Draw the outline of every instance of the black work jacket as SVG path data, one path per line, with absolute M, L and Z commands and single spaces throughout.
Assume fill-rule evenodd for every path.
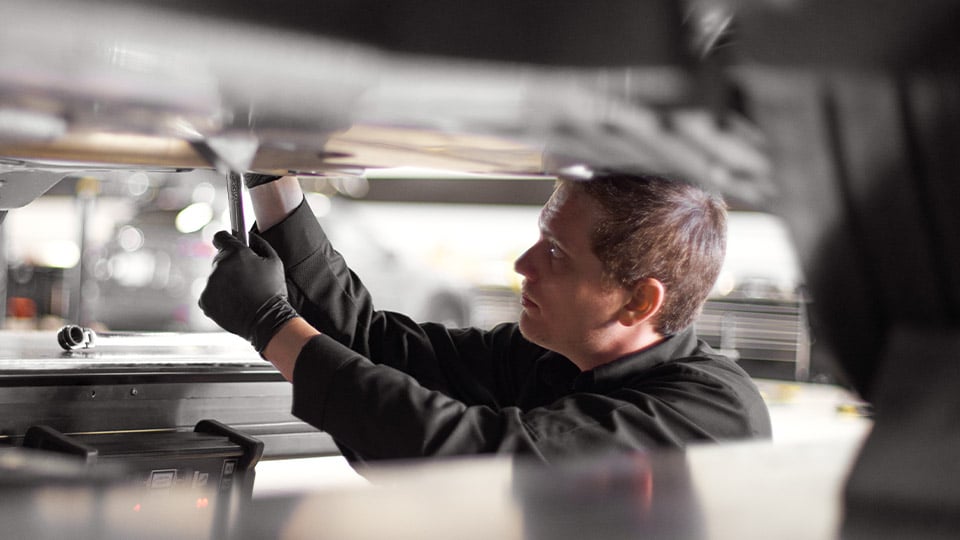
M 331 435 L 349 458 L 364 460 L 488 453 L 530 454 L 546 461 L 588 453 L 684 446 L 689 443 L 771 436 L 768 411 L 755 385 L 739 366 L 713 351 L 689 329 L 646 349 L 583 373 L 566 358 L 525 340 L 515 323 L 500 324 L 491 330 L 446 328 L 432 323 L 418 324 L 402 314 L 375 310 L 368 292 L 331 245 L 305 201 L 292 215 L 263 234 L 284 261 L 291 304 L 323 334 L 309 341 L 298 356 L 293 378 L 293 414 Z

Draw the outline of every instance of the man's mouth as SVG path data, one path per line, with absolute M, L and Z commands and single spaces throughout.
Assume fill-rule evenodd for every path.
M 520 301 L 522 308 L 534 308 L 538 307 L 538 304 L 531 300 L 529 296 L 526 293 L 522 293 Z

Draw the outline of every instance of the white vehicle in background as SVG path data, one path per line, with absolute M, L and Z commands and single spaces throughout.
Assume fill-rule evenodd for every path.
M 118 225 L 115 234 L 94 266 L 95 294 L 92 303 L 92 318 L 103 328 L 113 330 L 208 331 L 218 329 L 198 308 L 197 301 L 210 271 L 211 260 L 215 252 L 209 240 L 212 231 L 228 229 L 229 223 L 214 221 L 201 229 L 188 232 L 179 231 L 176 222 L 183 209 L 144 208 L 129 221 Z M 486 326 L 515 318 L 519 309 L 514 292 L 504 283 L 476 283 L 433 266 L 411 254 L 401 252 L 384 242 L 360 210 L 362 203 L 341 197 L 310 194 L 311 205 L 332 242 L 371 293 L 377 309 L 402 312 L 419 322 L 438 322 L 452 327 L 469 325 Z

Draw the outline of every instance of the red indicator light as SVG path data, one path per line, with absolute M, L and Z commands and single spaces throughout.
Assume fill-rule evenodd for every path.
M 208 507 L 209 506 L 209 502 L 208 498 L 204 497 L 200 498 L 198 498 L 196 504 L 197 509 L 203 509 Z
M 138 503 L 134 505 L 132 509 L 135 512 L 139 512 L 141 509 L 141 504 Z

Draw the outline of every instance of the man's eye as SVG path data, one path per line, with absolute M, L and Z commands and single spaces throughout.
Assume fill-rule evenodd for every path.
M 557 246 L 553 244 L 548 244 L 548 252 L 552 258 L 560 258 L 563 256 L 563 252 Z

